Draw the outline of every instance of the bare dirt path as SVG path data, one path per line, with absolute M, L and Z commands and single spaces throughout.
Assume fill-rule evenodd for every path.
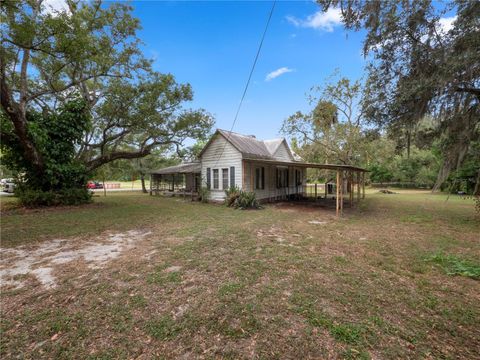
M 90 268 L 102 268 L 110 261 L 118 257 L 133 247 L 150 234 L 150 231 L 131 230 L 126 232 L 101 235 L 86 241 L 79 239 L 56 239 L 44 242 L 35 246 L 21 246 L 14 248 L 0 248 L 1 255 L 0 262 L 0 283 L 2 287 L 8 287 L 21 288 L 29 278 L 33 277 L 46 289 L 54 288 L 58 285 L 55 273 L 63 264 L 74 262 L 83 262 Z

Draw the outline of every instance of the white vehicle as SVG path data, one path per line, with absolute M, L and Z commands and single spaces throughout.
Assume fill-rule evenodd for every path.
M 5 179 L 8 180 L 3 183 L 3 179 L 2 178 L 3 191 L 9 193 L 14 193 L 15 189 L 15 184 L 13 181 L 13 179 Z
M 3 186 L 7 183 L 12 182 L 13 182 L 13 179 L 11 178 L 4 178 L 0 180 L 0 185 Z

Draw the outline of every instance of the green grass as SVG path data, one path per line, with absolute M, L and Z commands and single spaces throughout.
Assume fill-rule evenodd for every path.
M 138 192 L 112 193 L 106 197 L 96 196 L 92 205 L 68 208 L 29 210 L 15 208 L 14 199 L 2 199 L 1 238 L 3 248 L 25 245 L 33 252 L 39 243 L 61 238 L 80 248 L 93 241 L 101 241 L 110 234 L 135 229 L 152 233 L 100 269 L 91 269 L 82 261 L 55 266 L 58 287 L 46 291 L 31 275 L 18 276 L 25 286 L 20 289 L 7 288 L 1 292 L 0 353 L 1 358 L 85 358 L 89 359 L 148 358 L 341 358 L 345 359 L 392 358 L 449 358 L 472 359 L 480 352 L 479 337 L 480 310 L 478 305 L 480 244 L 478 238 L 480 223 L 471 202 L 455 197 L 445 202 L 446 196 L 405 190 L 393 195 L 370 193 L 360 208 L 346 209 L 344 218 L 337 220 L 331 210 L 267 205 L 260 211 L 239 211 L 222 206 L 144 195 Z M 311 220 L 326 221 L 321 227 L 308 224 Z
M 218 292 L 220 296 L 228 296 L 234 294 L 235 294 L 244 287 L 242 284 L 236 283 L 228 283 L 226 284 L 225 284 L 220 287 Z
M 156 339 L 161 340 L 167 340 L 172 339 L 177 336 L 181 329 L 180 327 L 171 316 L 166 315 L 161 317 L 157 319 L 147 321 L 145 325 L 146 332 L 150 335 Z
M 180 283 L 182 278 L 180 272 L 176 271 L 165 273 L 163 267 L 162 267 L 158 269 L 153 273 L 148 275 L 147 280 L 150 283 L 152 283 L 160 285 L 172 284 L 176 284 Z
M 468 277 L 475 279 L 480 279 L 480 263 L 465 259 L 459 257 L 451 254 L 437 253 L 427 258 L 426 260 L 434 263 L 438 265 L 449 275 L 456 275 Z

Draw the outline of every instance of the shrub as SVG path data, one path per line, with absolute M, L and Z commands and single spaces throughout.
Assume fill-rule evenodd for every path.
M 238 209 L 257 209 L 261 208 L 260 204 L 256 198 L 256 196 L 255 192 L 247 192 L 240 190 L 238 194 L 238 196 L 235 200 L 233 204 L 234 207 Z
M 225 204 L 229 207 L 233 207 L 237 209 L 255 209 L 262 208 L 256 198 L 256 194 L 253 192 L 247 192 L 242 190 L 235 186 L 236 187 L 231 187 L 225 191 L 226 196 L 225 200 Z
M 199 198 L 201 202 L 206 203 L 208 202 L 209 198 L 210 190 L 206 187 L 200 187 L 199 192 Z
M 385 166 L 380 164 L 374 164 L 369 167 L 370 174 L 370 180 L 374 183 L 378 183 L 389 182 L 393 179 L 393 175 L 391 171 Z
M 91 202 L 92 193 L 87 189 L 80 189 L 76 188 L 70 189 L 65 189 L 57 191 L 44 191 L 20 187 L 16 189 L 15 194 L 23 205 L 27 207 L 49 206 L 68 205 L 78 205 Z
M 229 189 L 225 190 L 226 197 L 225 199 L 225 203 L 227 207 L 231 207 L 234 206 L 236 201 L 240 195 L 241 191 L 237 186 L 233 186 L 235 187 L 230 187 Z

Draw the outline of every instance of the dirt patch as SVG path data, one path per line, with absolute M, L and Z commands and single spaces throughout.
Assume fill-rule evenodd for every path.
M 296 201 L 282 202 L 276 203 L 272 206 L 276 209 L 282 212 L 301 214 L 314 214 L 318 218 L 322 218 L 322 220 L 331 220 L 335 218 L 335 201 L 331 200 L 321 200 L 317 202 L 313 201 Z M 343 212 L 349 212 L 346 207 Z M 348 205 L 345 203 L 345 207 Z
M 182 267 L 180 266 L 171 266 L 166 269 L 165 268 L 165 272 L 169 273 L 173 272 L 177 272 L 181 270 Z
M 98 237 L 88 242 L 81 242 L 77 239 L 66 240 L 58 239 L 42 243 L 41 245 L 34 247 L 29 247 L 23 246 L 11 249 L 1 249 L 2 253 L 2 257 L 0 260 L 0 276 L 1 286 L 21 288 L 26 280 L 25 276 L 32 275 L 47 289 L 56 287 L 56 279 L 53 274 L 57 266 L 79 260 L 85 262 L 89 268 L 101 268 L 108 262 L 116 258 L 123 252 L 132 248 L 135 243 L 147 236 L 150 232 L 133 230 L 122 233 L 117 233 Z
M 324 225 L 328 223 L 325 221 L 312 220 L 307 222 L 310 224 L 323 225 Z

